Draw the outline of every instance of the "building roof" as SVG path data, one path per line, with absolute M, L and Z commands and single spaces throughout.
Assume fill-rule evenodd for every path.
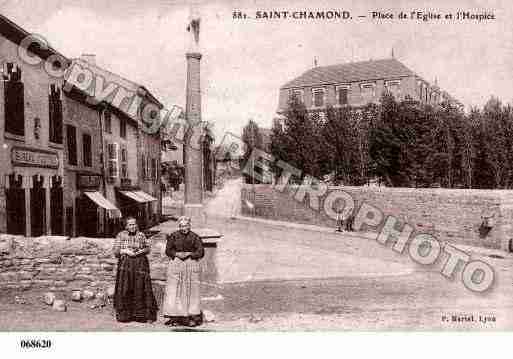
M 415 75 L 414 72 L 396 59 L 392 58 L 388 59 L 374 60 L 333 65 L 328 66 L 316 67 L 307 71 L 298 77 L 282 86 L 283 89 L 308 86 L 323 85 L 337 83 L 345 83 L 369 80 L 382 79 L 388 79 Z
M 150 92 L 147 88 L 108 70 L 79 58 L 72 59 L 72 64 L 76 64 L 93 72 L 95 76 L 101 76 L 104 80 L 104 86 L 110 83 L 114 83 L 124 88 L 132 93 L 137 94 L 142 97 L 145 98 L 156 105 L 160 108 L 163 108 L 163 104 L 154 96 Z M 133 116 L 129 111 L 130 105 L 132 100 L 128 98 L 125 98 L 116 109 L 120 111 L 126 116 L 137 122 L 139 119 Z M 95 82 L 93 81 L 90 88 L 95 89 Z
M 15 44 L 20 45 L 23 40 L 28 36 L 32 34 L 13 22 L 5 16 L 0 14 L 0 34 Z M 34 53 L 41 58 L 45 60 L 49 57 L 53 55 L 57 55 L 61 59 L 66 62 L 65 66 L 69 64 L 69 59 L 50 46 L 47 46 L 47 48 L 43 48 L 38 46 L 33 46 L 35 47 L 30 47 L 30 51 Z
M 83 67 L 86 67 L 92 71 L 97 75 L 101 75 L 107 82 L 114 82 L 119 85 L 132 92 L 137 92 L 142 90 L 145 97 L 150 100 L 161 108 L 163 107 L 163 104 L 144 86 L 125 78 L 118 74 L 114 73 L 99 66 L 91 63 L 79 58 L 75 58 L 77 59 L 73 59 L 73 63 L 77 63 Z

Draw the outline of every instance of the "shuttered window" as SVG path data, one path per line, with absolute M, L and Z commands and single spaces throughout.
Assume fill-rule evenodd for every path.
M 53 83 L 50 87 L 49 100 L 49 138 L 51 142 L 55 143 L 62 144 L 63 140 L 63 118 L 62 107 L 61 92 L 59 88 Z
M 128 178 L 128 155 L 127 148 L 125 147 L 121 147 L 121 171 L 121 178 Z
M 152 177 L 153 181 L 156 181 L 158 176 L 157 175 L 157 161 L 156 159 L 152 159 L 151 161 L 152 173 Z
M 107 110 L 105 110 L 104 113 L 104 124 L 105 132 L 111 134 L 112 132 L 112 124 L 111 113 Z
M 126 124 L 126 120 L 121 118 L 120 119 L 119 121 L 120 125 L 120 137 L 125 139 L 126 137 L 126 130 L 127 125 Z
M 88 134 L 83 134 L 83 139 L 82 137 L 83 143 L 83 165 L 86 167 L 92 167 L 92 145 L 91 136 Z
M 66 128 L 67 145 L 68 159 L 68 163 L 71 165 L 77 165 L 77 148 L 76 129 L 75 127 L 71 125 L 67 125 Z
M 107 167 L 108 171 L 108 177 L 115 178 L 119 177 L 118 158 L 118 144 L 116 143 L 110 143 L 107 145 L 108 159 Z
M 141 176 L 144 181 L 146 178 L 146 158 L 144 154 L 142 154 L 141 157 L 141 172 L 142 170 Z
M 24 85 L 21 81 L 21 71 L 18 67 L 14 67 L 12 63 L 7 63 L 7 69 L 6 74 L 8 80 L 4 81 L 5 127 L 5 131 L 18 136 L 24 136 L 25 132 L 24 101 Z

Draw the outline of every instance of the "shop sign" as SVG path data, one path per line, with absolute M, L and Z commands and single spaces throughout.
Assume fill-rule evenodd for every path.
M 78 174 L 77 184 L 78 188 L 99 188 L 101 183 L 101 177 L 100 175 L 92 174 Z
M 22 147 L 13 147 L 11 153 L 11 158 L 13 165 L 18 166 L 38 167 L 58 169 L 59 165 L 59 159 L 57 153 L 46 151 L 38 150 Z

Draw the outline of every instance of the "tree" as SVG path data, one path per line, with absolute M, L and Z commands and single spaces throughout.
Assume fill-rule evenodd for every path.
M 291 179 L 297 182 L 307 175 L 317 178 L 321 178 L 325 173 L 326 162 L 324 158 L 326 151 L 325 145 L 321 135 L 321 120 L 309 114 L 304 105 L 296 101 L 292 101 L 289 106 L 284 118 L 280 124 L 274 124 L 271 134 L 271 152 L 274 157 L 285 162 L 301 171 L 300 177 Z M 277 179 L 280 175 L 280 168 L 274 164 L 273 168 Z
M 262 145 L 263 143 L 262 136 L 259 130 L 257 123 L 250 119 L 247 125 L 243 128 L 242 139 L 244 146 L 244 153 L 242 159 L 242 168 L 246 168 L 248 161 L 251 157 L 252 152 L 254 149 L 258 149 L 262 150 Z M 259 182 L 256 178 L 255 174 L 259 171 L 259 168 L 255 168 L 254 164 L 249 164 L 249 168 L 251 169 L 251 173 L 244 173 L 243 175 L 245 183 L 249 183 L 254 184 Z

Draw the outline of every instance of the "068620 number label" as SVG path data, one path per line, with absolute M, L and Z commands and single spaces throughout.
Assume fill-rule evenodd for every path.
M 20 342 L 20 347 L 23 349 L 47 349 L 51 348 L 52 344 L 51 340 L 41 339 L 22 339 Z

